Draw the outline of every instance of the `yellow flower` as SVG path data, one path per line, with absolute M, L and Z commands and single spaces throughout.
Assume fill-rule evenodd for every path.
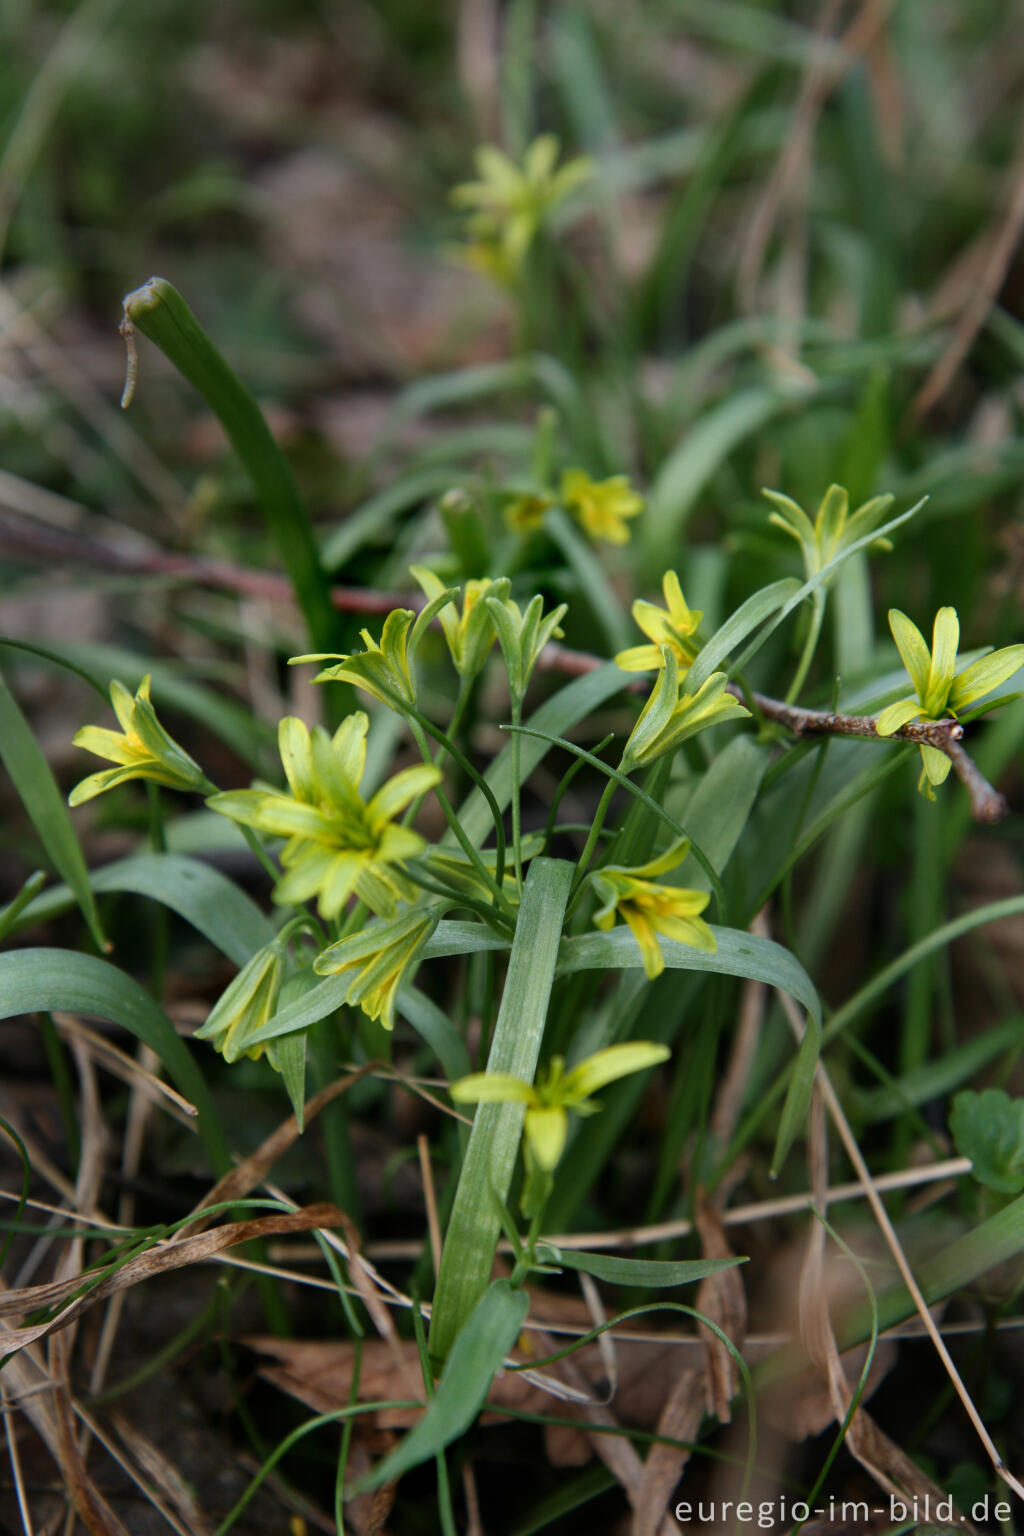
M 832 484 L 822 499 L 813 522 L 795 501 L 781 493 L 765 489 L 763 493 L 776 509 L 769 517 L 769 522 L 785 531 L 800 544 L 807 577 L 811 578 L 845 549 L 870 533 L 883 522 L 895 498 L 890 494 L 875 496 L 850 515 L 848 493 L 843 487 Z M 892 549 L 887 539 L 881 537 L 873 548 Z
M 356 972 L 345 996 L 349 1005 L 358 1006 L 372 1019 L 378 1019 L 390 1031 L 394 1025 L 395 997 L 437 925 L 438 913 L 420 905 L 391 921 L 370 923 L 361 932 L 339 940 L 319 955 L 313 967 L 319 975 L 336 975 L 352 970 Z
M 126 781 L 142 778 L 181 791 L 195 791 L 209 787 L 203 772 L 190 756 L 178 745 L 159 722 L 150 702 L 150 675 L 145 675 L 134 698 L 123 684 L 114 679 L 110 686 L 111 701 L 123 734 L 104 728 L 86 725 L 74 736 L 74 745 L 119 766 L 89 775 L 74 788 L 68 798 L 69 805 L 76 806 Z
M 447 600 L 438 615 L 453 663 L 459 675 L 471 679 L 480 671 L 495 640 L 495 629 L 492 615 L 482 600 L 489 595 L 500 599 L 508 595 L 509 583 L 506 577 L 495 581 L 488 579 L 472 579 L 465 582 L 461 615 L 454 600 Z M 411 566 L 410 571 L 431 603 L 448 592 L 442 581 L 425 566 Z
M 648 637 L 650 644 L 632 647 L 616 655 L 616 664 L 625 671 L 642 671 L 660 668 L 662 664 L 661 646 L 666 645 L 672 649 L 682 667 L 688 668 L 696 656 L 697 646 L 692 639 L 703 617 L 702 612 L 689 609 L 683 596 L 677 574 L 670 570 L 664 574 L 662 583 L 666 609 L 639 598 L 632 606 L 633 617 L 638 626 Z
M 710 900 L 709 893 L 654 883 L 657 877 L 672 870 L 684 860 L 689 851 L 689 839 L 679 839 L 659 856 L 638 867 L 606 865 L 590 877 L 595 893 L 604 904 L 594 915 L 594 924 L 603 931 L 611 930 L 618 915 L 626 922 L 636 938 L 647 976 L 653 980 L 664 971 L 664 958 L 657 938 L 658 934 L 705 951 L 714 952 L 717 946 L 712 931 L 700 916 Z
M 526 1104 L 524 1135 L 527 1164 L 543 1174 L 551 1174 L 562 1156 L 568 1132 L 568 1110 L 583 1115 L 596 1112 L 601 1106 L 588 1102 L 598 1089 L 617 1079 L 665 1061 L 671 1053 L 666 1046 L 649 1042 L 626 1042 L 598 1051 L 566 1073 L 564 1058 L 555 1055 L 533 1086 L 509 1074 L 488 1072 L 469 1075 L 450 1085 L 451 1098 L 458 1103 L 515 1102 Z
M 394 821 L 410 802 L 440 781 L 440 771 L 432 765 L 416 766 L 394 776 L 366 803 L 358 790 L 365 766 L 368 716 L 358 711 L 346 719 L 332 738 L 319 726 L 311 734 L 301 720 L 290 716 L 279 723 L 279 746 L 290 792 L 259 788 L 215 794 L 207 805 L 237 822 L 287 839 L 279 859 L 285 871 L 272 893 L 279 904 L 298 904 L 317 896 L 321 916 L 335 918 L 353 893 L 377 914 L 393 917 L 398 899 L 410 899 L 416 892 L 400 865 L 422 853 L 427 845 L 420 835 Z
M 644 505 L 643 498 L 633 491 L 627 477 L 619 475 L 602 481 L 594 481 L 581 469 L 569 469 L 562 474 L 561 497 L 567 508 L 577 519 L 591 537 L 619 545 L 628 542 L 630 534 L 625 520 L 639 515 Z
M 723 721 L 749 717 L 749 713 L 726 689 L 728 680 L 725 673 L 714 673 L 703 682 L 695 694 L 680 693 L 679 669 L 674 648 L 663 644 L 660 649 L 664 664 L 627 742 L 620 765 L 621 772 L 631 772 L 636 766 L 647 766 L 678 747 L 684 740 Z
M 291 658 L 289 664 L 330 661 L 337 664 L 323 669 L 315 678 L 315 682 L 346 681 L 368 693 L 391 708 L 400 710 L 407 705 L 416 706 L 416 687 L 414 665 L 415 653 L 430 622 L 456 595 L 456 589 L 441 589 L 417 615 L 406 609 L 393 609 L 385 618 L 380 641 L 376 641 L 367 629 L 360 631 L 365 648 L 364 652 L 347 654 L 311 653 Z
M 939 610 L 934 621 L 931 651 L 915 624 L 897 608 L 889 611 L 890 628 L 901 657 L 915 688 L 916 697 L 903 699 L 882 710 L 875 723 L 878 735 L 886 738 L 914 719 L 937 720 L 953 718 L 1014 675 L 1024 664 L 1024 645 L 1015 645 L 987 654 L 957 673 L 956 667 L 959 642 L 959 620 L 955 609 L 947 606 Z M 918 788 L 930 799 L 934 799 L 932 786 L 943 783 L 952 767 L 949 757 L 932 746 L 921 745 L 923 768 Z
M 474 155 L 479 180 L 455 186 L 450 194 L 453 203 L 472 212 L 467 225 L 469 241 L 457 251 L 466 262 L 506 286 L 514 286 L 521 274 L 526 255 L 537 233 L 552 213 L 591 173 L 591 163 L 582 157 L 568 162 L 556 171 L 560 142 L 552 135 L 541 135 L 527 148 L 521 168 L 495 146 L 480 146 Z

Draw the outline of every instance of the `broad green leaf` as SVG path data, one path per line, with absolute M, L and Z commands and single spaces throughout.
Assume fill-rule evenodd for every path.
M 43 753 L 13 696 L 0 675 L 0 756 L 52 864 L 65 880 L 80 908 L 98 948 L 103 951 L 106 945 L 84 859 L 67 807 Z
M 714 869 L 721 875 L 727 866 L 748 821 L 771 755 L 749 735 L 737 735 L 715 757 L 687 803 L 682 820 Z M 711 883 L 705 869 L 688 867 L 685 874 L 680 873 L 678 883 L 694 889 L 709 889 Z
M 424 947 L 423 958 L 427 959 L 481 952 L 507 950 L 510 944 L 481 924 L 477 923 L 454 921 L 442 921 Z
M 507 1200 L 519 1148 L 525 1108 L 521 1103 L 481 1104 L 476 1112 L 442 1252 L 430 1329 L 430 1354 L 437 1362 L 446 1359 L 488 1284 L 500 1230 L 502 1205 Z M 492 1038 L 487 1068 L 532 1084 L 544 1031 L 573 866 L 565 861 L 537 857 L 531 862 L 523 890 L 506 981 Z
M 789 951 L 772 940 L 742 930 L 711 926 L 718 947 L 715 952 L 703 951 L 662 936 L 659 941 L 667 968 L 700 971 L 757 980 L 786 991 L 796 999 L 811 1018 L 820 1021 L 821 1011 L 817 993 L 805 970 Z M 642 966 L 642 958 L 635 938 L 627 927 L 619 926 L 607 932 L 594 932 L 563 940 L 559 956 L 558 975 L 593 969 L 614 970 Z
M 964 1091 L 956 1095 L 950 1117 L 950 1126 L 958 1152 L 971 1160 L 973 1176 L 981 1183 L 1001 1193 L 1019 1194 L 1024 1188 L 1024 1099 L 1014 1099 L 1001 1089 L 991 1088 L 982 1092 Z
M 630 1259 L 612 1255 L 565 1248 L 544 1241 L 538 1248 L 538 1257 L 544 1262 L 586 1273 L 606 1283 L 653 1288 L 676 1287 L 696 1282 L 723 1270 L 747 1262 L 745 1257 L 718 1260 L 668 1261 Z
M 491 1382 L 516 1342 L 529 1310 L 529 1299 L 525 1291 L 512 1289 L 507 1279 L 495 1280 L 477 1302 L 450 1351 L 435 1392 L 417 1425 L 350 1491 L 357 1493 L 399 1480 L 408 1470 L 440 1454 L 447 1446 L 467 1432 L 485 1402 Z
M 94 893 L 128 892 L 152 899 L 173 910 L 239 966 L 244 965 L 255 952 L 272 941 L 275 929 L 256 905 L 231 879 L 199 860 L 176 854 L 143 853 L 119 860 L 88 873 Z M 61 912 L 71 904 L 71 895 L 66 887 L 54 887 L 35 899 L 24 911 L 15 927 L 22 929 Z
M 134 979 L 106 961 L 79 953 L 51 948 L 32 948 L 0 953 L 0 1018 L 59 1009 L 100 1018 L 121 1025 L 154 1050 L 179 1090 L 195 1105 L 199 1113 L 198 1127 L 216 1173 L 221 1174 L 231 1163 L 216 1109 L 199 1069 L 165 1013 Z
M 658 939 L 666 968 L 727 974 L 761 981 L 788 992 L 802 1004 L 807 1016 L 807 1025 L 784 1102 L 773 1161 L 773 1173 L 779 1170 L 791 1144 L 806 1120 L 821 1043 L 821 1007 L 816 991 L 802 966 L 788 950 L 770 940 L 738 930 L 711 927 L 718 947 L 712 954 L 663 937 Z M 615 969 L 643 965 L 640 949 L 632 933 L 623 926 L 606 933 L 592 933 L 563 941 L 559 959 L 559 975 L 589 969 Z

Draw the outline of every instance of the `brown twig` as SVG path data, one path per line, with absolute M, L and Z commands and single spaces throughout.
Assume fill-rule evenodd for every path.
M 1005 798 L 991 786 L 962 746 L 963 727 L 954 719 L 908 723 L 887 737 L 880 737 L 873 717 L 809 710 L 785 703 L 757 693 L 746 695 L 736 684 L 728 684 L 728 691 L 741 701 L 749 697 L 764 718 L 780 724 L 797 736 L 840 735 L 864 739 L 895 740 L 930 746 L 946 755 L 969 796 L 973 820 L 991 825 L 1005 817 L 1009 808 Z

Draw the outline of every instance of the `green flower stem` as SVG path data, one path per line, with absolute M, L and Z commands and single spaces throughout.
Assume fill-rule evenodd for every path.
M 459 1332 L 487 1287 L 501 1226 L 501 1208 L 507 1201 L 517 1157 L 525 1111 L 523 1103 L 482 1103 L 477 1109 L 444 1245 L 434 1300 L 430 1334 L 431 1357 L 436 1368 L 445 1360 Z M 532 1085 L 541 1046 L 573 869 L 568 862 L 536 857 L 531 863 L 525 883 L 507 976 L 488 1061 L 488 1070 L 511 1074 Z
M 572 895 L 574 899 L 580 889 L 603 826 L 611 800 L 617 787 L 616 779 L 608 779 L 606 783 L 600 800 L 583 850 L 578 861 L 574 878 Z
M 800 694 L 807 676 L 819 639 L 825 608 L 825 598 L 821 589 L 815 591 L 812 612 L 807 634 L 797 670 L 784 702 L 788 705 L 793 704 Z
M 131 401 L 134 328 L 153 341 L 204 399 L 219 420 L 249 476 L 288 574 L 315 648 L 327 652 L 341 649 L 342 633 L 307 511 L 289 466 L 272 435 L 255 400 L 207 336 L 182 296 L 165 279 L 154 277 L 125 297 L 123 331 L 129 344 L 129 383 L 122 404 Z
M 163 1004 L 168 948 L 168 910 L 162 903 L 157 903 L 152 919 L 152 950 L 150 970 L 150 991 L 158 1004 Z M 153 853 L 158 855 L 166 853 L 166 838 L 164 817 L 159 785 L 149 780 L 146 785 L 148 806 L 150 842 Z
M 517 731 L 512 734 L 511 750 L 512 795 L 511 802 L 512 830 L 514 865 L 518 891 L 521 897 L 523 886 L 522 846 L 521 828 L 520 761 L 520 736 Z M 522 719 L 522 697 L 513 697 L 511 712 L 513 725 L 520 726 Z
M 511 922 L 515 921 L 514 913 L 501 887 L 504 871 L 504 832 L 493 796 L 482 778 L 472 767 L 452 742 L 448 745 L 456 761 L 467 770 L 476 785 L 484 791 L 495 813 L 495 824 L 500 830 L 496 850 L 496 869 L 493 874 L 486 866 L 479 851 L 465 832 L 441 784 L 435 786 L 434 793 L 452 831 L 463 850 L 485 882 L 494 892 L 495 904 L 506 919 Z M 426 736 L 427 731 L 440 740 L 442 736 L 419 711 L 409 706 L 405 706 L 411 729 L 426 763 L 433 762 Z

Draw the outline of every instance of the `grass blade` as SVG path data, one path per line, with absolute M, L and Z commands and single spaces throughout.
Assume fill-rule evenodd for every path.
M 340 643 L 340 628 L 308 515 L 289 466 L 272 435 L 255 400 L 207 336 L 182 296 L 164 278 L 154 277 L 124 298 L 125 321 L 153 341 L 204 399 L 215 414 L 246 469 L 292 583 L 315 649 L 329 651 Z
M 478 1106 L 447 1232 L 438 1276 L 430 1333 L 431 1357 L 444 1361 L 487 1288 L 500 1229 L 500 1205 L 506 1201 L 513 1176 L 525 1110 L 522 1103 L 486 1103 Z M 488 1070 L 510 1074 L 532 1084 L 541 1045 L 573 869 L 569 862 L 538 858 L 531 863 L 523 891 L 506 981 L 490 1050 Z
M 108 1020 L 122 1026 L 154 1050 L 178 1088 L 199 1110 L 198 1128 L 216 1173 L 224 1173 L 231 1163 L 215 1105 L 199 1069 L 165 1013 L 134 979 L 99 958 L 54 948 L 32 948 L 0 954 L 0 1018 L 60 1009 Z
M 81 910 L 97 947 L 103 952 L 109 948 L 102 929 L 85 862 L 67 807 L 43 753 L 12 694 L 0 675 L 0 756 L 52 864 L 65 880 Z
M 128 892 L 153 899 L 177 913 L 237 965 L 244 965 L 258 949 L 273 941 L 274 928 L 253 901 L 228 877 L 198 860 L 180 855 L 145 853 L 117 861 L 87 875 L 94 893 Z M 32 901 L 17 919 L 15 931 L 52 917 L 70 906 L 74 897 L 68 887 L 54 887 Z

